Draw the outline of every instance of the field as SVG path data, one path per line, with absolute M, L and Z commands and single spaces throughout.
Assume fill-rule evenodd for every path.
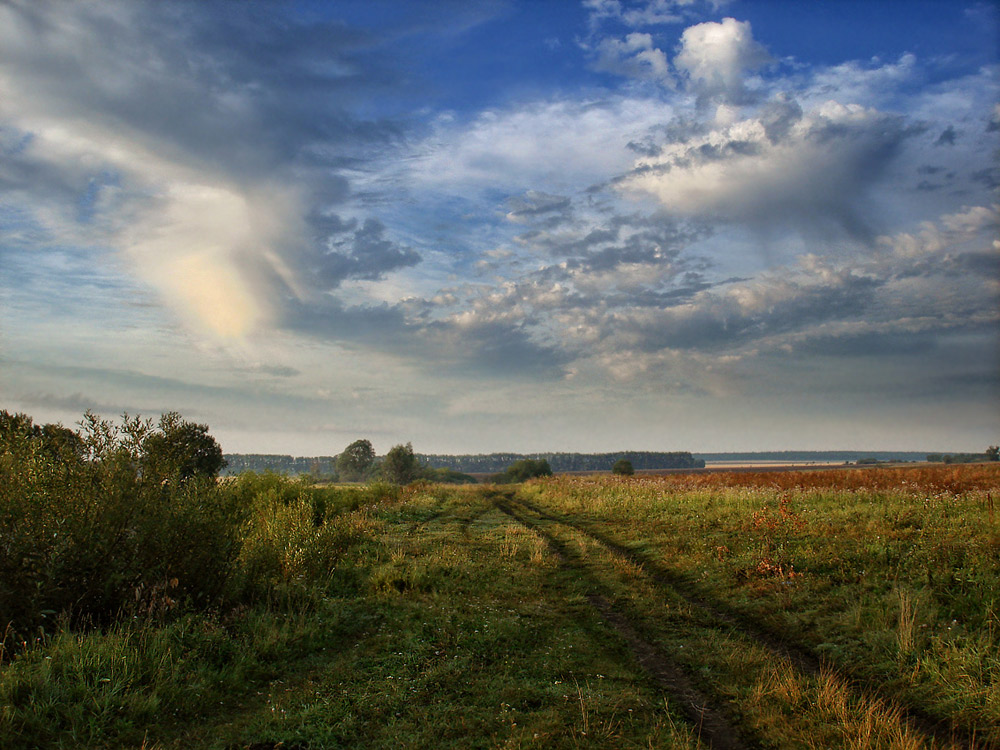
M 98 627 L 49 627 L 31 642 L 8 643 L 0 672 L 0 747 L 291 748 L 933 748 L 1000 747 L 1000 468 L 996 465 L 680 474 L 659 477 L 563 476 L 511 486 L 377 488 L 315 491 L 274 478 L 258 481 L 256 495 L 243 495 L 259 511 L 240 522 L 257 536 L 237 558 L 244 592 L 203 609 L 166 606 L 167 588 L 143 599 L 142 612 Z M 244 579 L 254 571 L 273 582 L 246 595 Z

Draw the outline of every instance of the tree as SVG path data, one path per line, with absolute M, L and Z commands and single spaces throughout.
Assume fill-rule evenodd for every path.
M 162 415 L 157 430 L 149 432 L 142 441 L 142 453 L 141 464 L 144 474 L 163 480 L 175 478 L 182 480 L 198 476 L 214 478 L 226 464 L 221 446 L 208 432 L 209 426 L 186 421 L 176 412 L 169 412 Z
M 985 452 L 986 457 L 990 461 L 1000 461 L 1000 447 L 996 446 L 989 446 Z
M 383 479 L 396 484 L 405 485 L 418 478 L 421 472 L 421 468 L 414 454 L 411 442 L 404 445 L 395 445 L 387 454 L 381 465 L 380 473 Z
M 359 439 L 350 444 L 336 459 L 336 469 L 341 479 L 348 481 L 358 481 L 364 479 L 374 463 L 376 456 L 372 443 L 365 439 Z
M 612 468 L 612 473 L 618 475 L 630 476 L 634 474 L 634 469 L 632 463 L 626 459 L 620 459 L 615 462 Z

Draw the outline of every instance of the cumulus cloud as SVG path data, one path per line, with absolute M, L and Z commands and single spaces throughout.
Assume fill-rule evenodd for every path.
M 629 193 L 654 195 L 670 213 L 763 225 L 821 226 L 832 223 L 860 236 L 866 233 L 860 202 L 868 189 L 879 179 L 909 133 L 899 116 L 830 101 L 804 115 L 795 103 L 784 98 L 763 109 L 760 115 L 688 140 L 665 145 L 658 156 L 637 160 L 635 169 L 619 182 L 621 189 Z
M 689 27 L 682 33 L 680 51 L 674 59 L 674 66 L 685 72 L 693 88 L 705 97 L 718 98 L 727 102 L 742 103 L 750 97 L 745 84 L 745 73 L 759 68 L 771 61 L 771 57 L 763 46 L 753 39 L 750 22 L 726 18 L 720 23 L 708 22 Z
M 632 32 L 623 39 L 609 38 L 601 40 L 596 47 L 597 56 L 593 64 L 595 70 L 637 79 L 651 81 L 670 86 L 674 84 L 665 53 L 654 45 L 651 35 L 647 33 Z

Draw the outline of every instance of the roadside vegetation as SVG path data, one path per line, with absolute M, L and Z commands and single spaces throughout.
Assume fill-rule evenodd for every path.
M 398 446 L 391 465 L 398 481 L 333 486 L 253 472 L 217 481 L 222 455 L 206 428 L 167 414 L 157 424 L 132 418 L 116 425 L 87 414 L 79 432 L 0 413 L 0 748 L 99 747 L 243 749 L 380 747 L 697 748 L 988 748 L 1000 745 L 1000 517 L 1000 465 L 800 472 L 536 478 L 514 485 L 449 486 L 428 482 L 409 446 Z M 370 472 L 369 452 L 361 444 L 358 457 Z

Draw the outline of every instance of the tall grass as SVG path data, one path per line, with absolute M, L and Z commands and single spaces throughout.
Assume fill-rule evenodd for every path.
M 891 687 L 902 699 L 969 728 L 1000 727 L 1000 527 L 990 510 L 1000 487 L 1000 464 L 925 468 L 717 474 L 662 477 L 560 477 L 529 484 L 523 491 L 551 512 L 561 512 L 627 544 L 703 591 L 821 654 L 846 671 Z

